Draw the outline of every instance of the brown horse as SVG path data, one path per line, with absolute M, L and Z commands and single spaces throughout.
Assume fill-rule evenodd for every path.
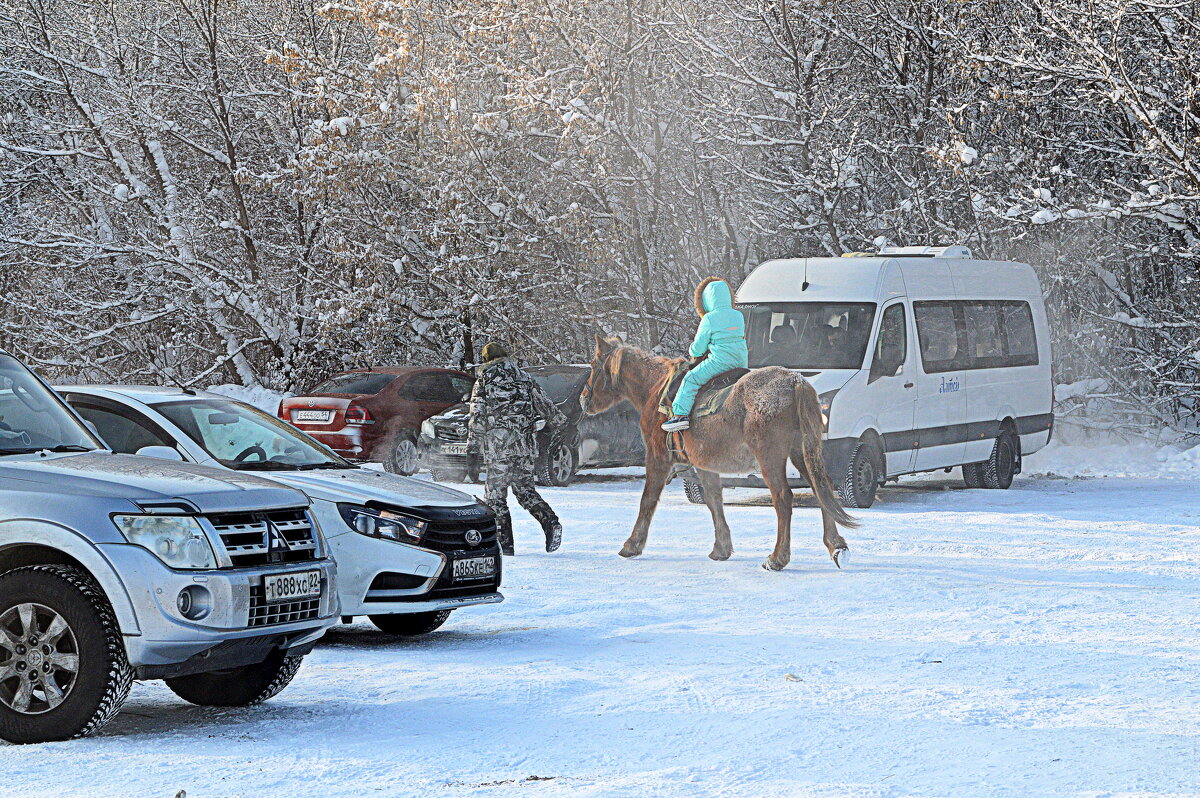
M 800 376 L 780 367 L 756 368 L 737 382 L 723 408 L 714 414 L 693 420 L 691 430 L 682 433 L 686 457 L 673 451 L 660 427 L 662 417 L 656 406 L 678 360 L 656 357 L 613 338 L 597 337 L 592 370 L 581 396 L 583 409 L 590 414 L 601 412 L 626 399 L 641 413 L 641 431 L 645 446 L 645 483 L 636 524 L 619 554 L 633 558 L 643 552 L 654 511 L 674 464 L 686 462 L 695 468 L 715 527 L 715 544 L 709 556 L 716 561 L 730 558 L 733 548 L 723 510 L 720 472 L 739 474 L 759 469 L 770 491 L 778 522 L 776 547 L 762 566 L 769 570 L 783 570 L 792 556 L 790 533 L 793 495 L 785 472 L 789 457 L 811 485 L 822 512 L 824 543 L 838 568 L 847 560 L 848 546 L 837 530 L 837 523 L 853 529 L 858 523 L 843 510 L 825 470 L 822 452 L 823 421 L 818 398 L 812 386 Z

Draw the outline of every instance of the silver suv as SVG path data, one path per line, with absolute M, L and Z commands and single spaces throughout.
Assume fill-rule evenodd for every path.
M 133 679 L 162 679 L 181 698 L 200 705 L 243 706 L 270 699 L 292 680 L 303 656 L 338 617 L 333 565 L 302 493 L 251 475 L 110 452 L 50 388 L 12 356 L 0 350 L 0 738 L 23 744 L 92 734 L 113 718 L 125 699 Z

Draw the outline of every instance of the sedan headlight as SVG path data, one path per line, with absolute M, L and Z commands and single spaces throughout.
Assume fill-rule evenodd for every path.
M 833 400 L 838 391 L 837 389 L 828 391 L 819 395 L 819 400 L 822 416 L 823 426 L 827 431 L 829 424 L 829 418 L 831 406 Z
M 115 515 L 113 520 L 118 529 L 129 543 L 143 547 L 155 555 L 167 566 L 176 569 L 200 570 L 217 568 L 217 562 L 209 540 L 195 518 L 187 516 L 143 515 Z
M 391 511 L 355 505 L 339 504 L 338 508 L 343 518 L 351 529 L 366 536 L 409 543 L 419 543 L 428 526 L 428 522 Z

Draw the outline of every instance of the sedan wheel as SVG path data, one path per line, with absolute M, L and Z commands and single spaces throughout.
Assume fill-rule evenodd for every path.
M 388 457 L 384 463 L 385 470 L 391 473 L 407 476 L 414 474 L 420 467 L 420 453 L 415 442 L 406 438 L 398 438 L 394 444 Z

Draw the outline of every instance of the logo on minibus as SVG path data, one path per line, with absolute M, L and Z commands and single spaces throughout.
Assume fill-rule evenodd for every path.
M 954 377 L 947 379 L 946 377 L 942 377 L 939 393 L 943 393 L 956 392 L 960 390 L 960 382 L 958 378 Z

